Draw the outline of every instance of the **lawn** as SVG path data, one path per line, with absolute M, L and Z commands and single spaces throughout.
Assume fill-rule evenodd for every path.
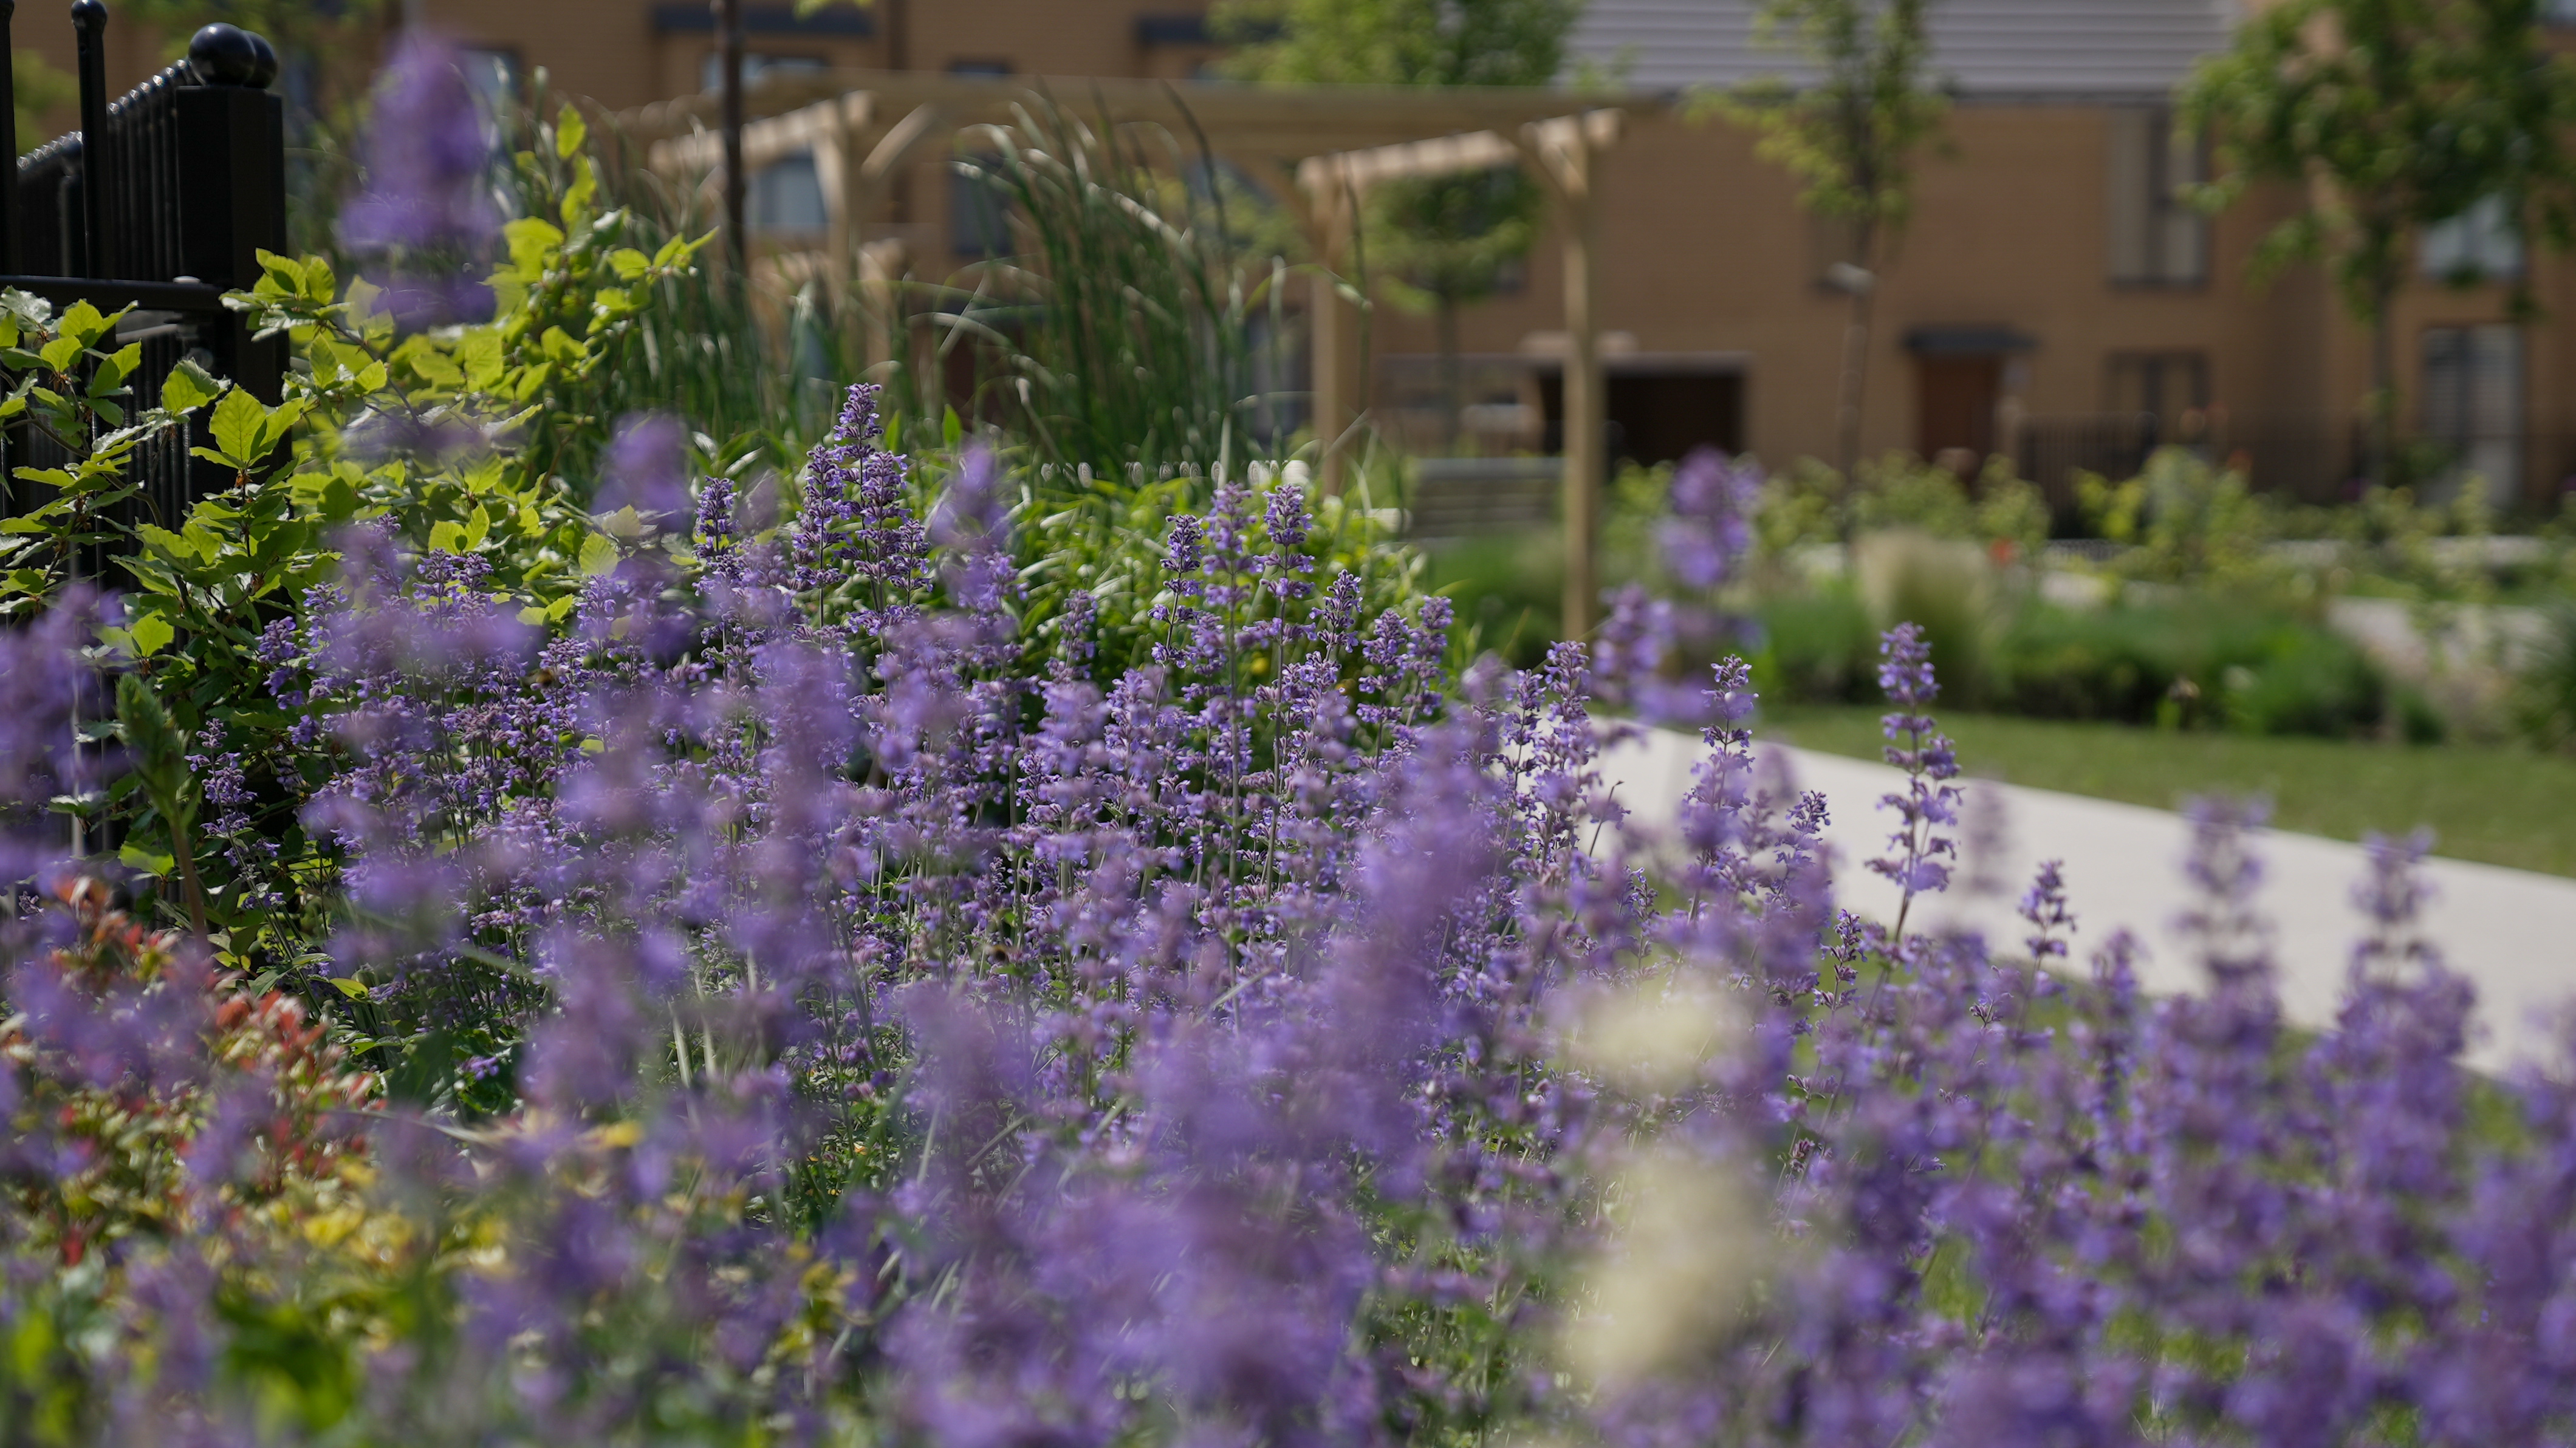
M 2429 825 L 2440 855 L 2576 877 L 2576 762 L 2515 748 L 2454 745 L 2415 748 L 2324 740 L 2160 731 L 2110 724 L 2067 723 L 1988 715 L 1942 714 L 1942 725 L 1957 740 L 1964 769 L 2022 785 L 2171 809 L 2192 795 L 2220 792 L 2267 795 L 2279 828 L 2344 839 Z M 1767 711 L 1762 736 L 1829 753 L 1875 758 L 1881 746 L 1876 708 L 1795 706 Z

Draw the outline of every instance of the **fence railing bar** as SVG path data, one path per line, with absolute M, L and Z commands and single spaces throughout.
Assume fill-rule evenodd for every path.
M 113 163 L 106 122 L 107 106 L 104 42 L 108 13 L 103 0 L 77 0 L 71 10 L 78 43 L 79 108 L 82 120 L 83 174 L 80 179 L 84 275 L 103 278 L 112 272 L 106 217 Z

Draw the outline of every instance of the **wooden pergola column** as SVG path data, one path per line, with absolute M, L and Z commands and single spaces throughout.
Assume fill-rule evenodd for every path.
M 1622 118 L 1617 110 L 1603 110 L 1530 124 L 1523 132 L 1529 152 L 1556 199 L 1563 230 L 1564 320 L 1569 344 L 1561 383 L 1564 414 L 1561 523 L 1564 531 L 1565 571 L 1561 633 L 1571 639 L 1587 638 L 1598 622 L 1599 590 L 1597 559 L 1608 461 L 1606 387 L 1599 346 L 1598 285 L 1598 215 L 1594 185 L 1596 156 L 1619 138 Z

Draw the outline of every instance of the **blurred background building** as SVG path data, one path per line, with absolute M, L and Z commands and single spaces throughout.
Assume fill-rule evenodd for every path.
M 2284 188 L 2210 218 L 2182 200 L 2210 164 L 2202 147 L 2175 139 L 2172 92 L 2198 59 L 2225 46 L 2245 0 L 1944 0 L 1932 10 L 1932 63 L 1955 106 L 1921 165 L 1912 221 L 1879 276 L 1861 450 L 1972 458 L 2004 453 L 2053 491 L 2078 467 L 2119 474 L 2160 442 L 2195 442 L 2250 463 L 2259 485 L 2325 502 L 2353 477 L 2367 342 L 2313 265 L 2257 289 L 2247 271 L 2258 238 L 2306 199 Z M 1748 131 L 1675 100 L 1797 68 L 1756 35 L 1753 0 L 1593 0 L 1574 32 L 1566 81 L 1651 100 L 1600 164 L 1599 321 L 1615 453 L 1653 463 L 1707 443 L 1784 462 L 1832 455 L 1848 272 L 1844 238 L 1800 209 L 1794 181 L 1758 156 Z M 2576 464 L 2576 273 L 2562 257 L 2531 258 L 2492 208 L 2419 236 L 2416 276 L 2394 310 L 2407 433 L 2535 506 L 2552 502 Z M 799 12 L 786 0 L 747 3 L 753 114 L 763 114 L 763 78 L 891 71 L 967 76 L 1216 80 L 1225 51 L 1204 4 L 1173 0 L 889 0 Z M 498 107 L 545 75 L 550 90 L 618 113 L 712 87 L 717 36 L 706 0 L 408 0 L 344 19 L 339 6 L 303 5 L 312 26 L 284 81 L 292 104 L 358 85 L 394 27 L 424 25 L 464 47 L 475 82 Z M 1558 448 L 1564 300 L 1553 235 L 1545 233 L 1488 296 L 1460 310 L 1450 351 L 1429 316 L 1381 304 L 1370 319 L 1367 397 L 1382 428 L 1415 450 L 1497 455 Z M 878 235 L 900 236 L 913 274 L 934 278 L 1006 244 L 1002 218 L 939 148 L 927 149 L 890 188 Z M 751 185 L 751 225 L 771 249 L 818 245 L 828 218 L 814 158 L 793 154 L 766 161 Z M 132 85 L 185 39 L 121 21 L 111 34 L 112 86 Z M 68 71 L 70 29 L 25 7 L 17 23 L 19 48 Z M 2517 322 L 2509 295 L 2526 270 L 2538 318 Z M 40 134 L 74 124 L 60 102 L 32 115 Z M 2554 23 L 2576 22 L 2576 2 L 2549 0 Z

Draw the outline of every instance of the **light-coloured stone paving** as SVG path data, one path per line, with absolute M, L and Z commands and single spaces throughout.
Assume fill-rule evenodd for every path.
M 2014 910 L 2041 860 L 2060 859 L 2078 924 L 2072 957 L 2080 966 L 2115 928 L 2127 927 L 2148 949 L 2140 974 L 2150 989 L 2180 992 L 2200 983 L 2171 926 L 2190 898 L 2179 867 L 2189 843 L 2187 822 L 2173 812 L 1970 779 L 1970 811 L 1999 809 L 2001 837 L 1980 872 L 2003 882 L 1996 893 L 1980 895 L 1958 885 L 1931 901 L 1930 921 L 1984 931 L 1991 941 L 2017 943 L 2028 931 Z M 2487 1068 L 2550 1052 L 2553 1014 L 2576 999 L 2576 879 L 2437 858 L 2429 862 L 2428 930 L 2450 966 L 2476 983 L 2483 1031 L 2472 1058 Z M 2274 921 L 2285 1006 L 2299 1024 L 2329 1025 L 2361 925 L 2351 897 L 2366 868 L 2361 846 L 2307 835 L 2266 830 L 2257 847 L 2266 870 L 2263 905 Z M 1893 818 L 1877 801 L 1901 785 L 1902 775 L 1883 764 L 1764 744 L 1803 789 L 1822 790 L 1830 803 L 1837 892 L 1846 908 L 1885 918 L 1898 902 L 1893 886 L 1861 863 L 1883 852 Z M 1604 771 L 1637 827 L 1651 835 L 1669 833 L 1673 808 L 1703 750 L 1695 736 L 1653 731 L 1609 756 Z

